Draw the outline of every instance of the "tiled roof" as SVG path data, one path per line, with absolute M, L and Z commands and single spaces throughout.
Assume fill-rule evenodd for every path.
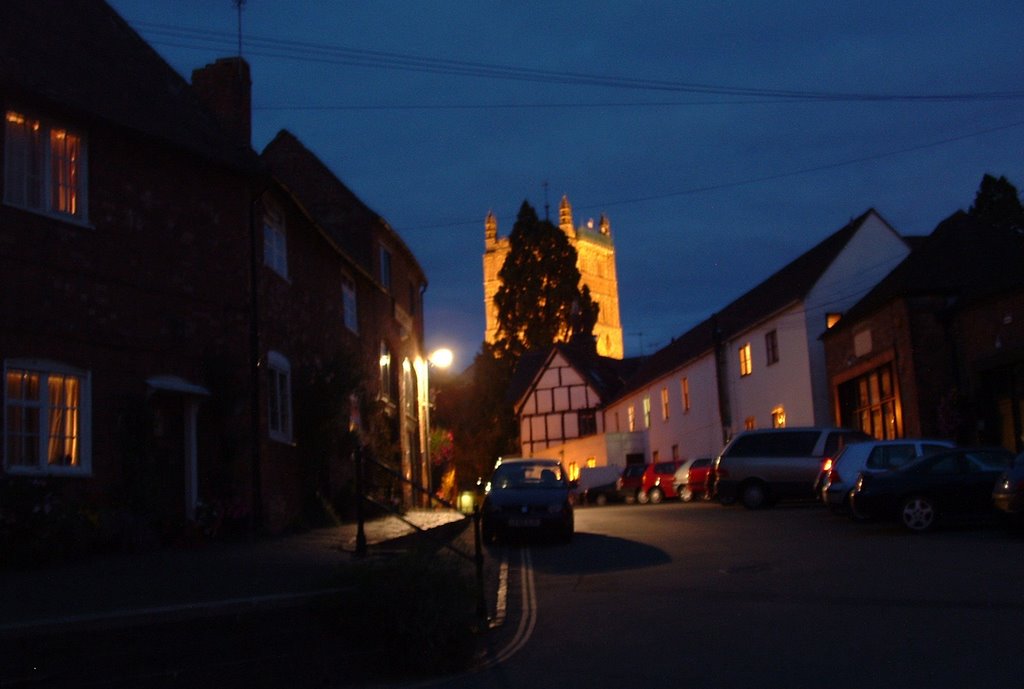
M 26 107 L 44 104 L 87 122 L 98 120 L 157 138 L 221 164 L 247 169 L 259 162 L 250 148 L 235 143 L 202 105 L 187 82 L 106 4 L 98 0 L 1 0 L 0 5 L 0 90 L 8 93 L 7 105 L 16 107 L 23 100 Z
M 415 257 L 398 234 L 389 226 L 384 218 L 364 204 L 323 162 L 288 131 L 282 129 L 263 151 L 262 158 L 272 174 L 306 210 L 317 224 L 325 230 L 336 244 L 352 258 L 368 270 L 372 269 L 375 249 L 374 230 L 388 234 L 392 248 L 403 252 L 425 282 L 425 276 Z
M 622 389 L 622 394 L 638 389 L 714 349 L 716 327 L 721 339 L 728 339 L 792 303 L 804 299 L 863 224 L 872 215 L 879 215 L 873 209 L 869 209 L 747 292 L 655 353 L 644 358 L 638 369 Z

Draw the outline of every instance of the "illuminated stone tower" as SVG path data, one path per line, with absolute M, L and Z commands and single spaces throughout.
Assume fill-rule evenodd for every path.
M 571 204 L 564 195 L 559 206 L 559 226 L 568 237 L 578 256 L 577 266 L 581 275 L 581 284 L 589 287 L 593 300 L 600 306 L 598 320 L 594 329 L 598 353 L 603 356 L 621 359 L 624 355 L 623 337 L 619 313 L 619 305 L 614 247 L 608 219 L 602 214 L 597 224 L 592 219 L 579 227 L 574 227 Z M 484 292 L 486 323 L 485 340 L 492 344 L 496 338 L 498 318 L 494 298 L 501 283 L 498 275 L 509 249 L 508 237 L 498 237 L 498 224 L 493 212 L 488 212 L 485 221 L 485 251 L 483 257 Z

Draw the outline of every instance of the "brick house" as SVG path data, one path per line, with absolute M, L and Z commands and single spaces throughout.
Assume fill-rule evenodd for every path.
M 4 380 L 0 488 L 7 511 L 17 508 L 15 495 L 91 513 L 95 524 L 110 515 L 140 515 L 165 534 L 202 518 L 205 504 L 231 504 L 236 519 L 277 531 L 301 521 L 304 500 L 317 493 L 327 502 L 343 497 L 348 476 L 337 437 L 311 441 L 304 410 L 325 410 L 316 401 L 339 366 L 347 379 L 360 382 L 363 419 L 383 407 L 383 432 L 411 473 L 418 459 L 418 409 L 399 393 L 415 387 L 401 366 L 417 358 L 423 337 L 421 297 L 426 281 L 415 259 L 395 233 L 347 190 L 328 200 L 306 194 L 285 168 L 290 151 L 279 136 L 261 161 L 249 144 L 248 69 L 241 60 L 221 61 L 195 74 L 193 89 L 105 3 L 11 0 L 0 4 L 0 108 L 4 112 L 0 197 L 0 355 Z M 347 393 L 337 409 L 338 426 L 347 427 L 351 397 Z M 219 90 L 230 69 L 238 90 Z
M 862 429 L 877 437 L 940 437 L 964 443 L 1002 445 L 1017 452 L 1022 449 L 1024 389 L 1024 282 L 1020 269 L 1024 256 L 1024 238 L 1014 232 L 985 227 L 961 211 L 941 223 L 931 235 L 916 242 L 913 252 L 823 336 L 835 419 L 841 425 Z

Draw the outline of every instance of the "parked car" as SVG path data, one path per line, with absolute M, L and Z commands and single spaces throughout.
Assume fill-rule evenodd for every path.
M 1013 459 L 1012 465 L 998 478 L 993 489 L 992 498 L 994 506 L 999 512 L 1011 519 L 1019 526 L 1024 525 L 1024 452 Z
M 596 467 L 585 467 L 580 470 L 580 474 L 577 484 L 577 493 L 580 504 L 604 505 L 609 502 L 621 500 L 618 488 L 618 481 L 622 474 L 622 467 L 614 465 Z
M 766 507 L 781 499 L 814 499 L 813 484 L 825 458 L 833 457 L 848 444 L 872 439 L 860 431 L 835 428 L 783 428 L 744 431 L 736 435 L 726 446 L 714 462 L 715 483 L 714 490 L 717 498 L 724 504 L 730 504 L 739 499 L 746 508 L 753 509 Z
M 648 464 L 641 478 L 641 485 L 636 497 L 637 501 L 642 504 L 652 503 L 657 504 L 667 498 L 671 499 L 677 497 L 674 479 L 676 470 L 683 464 L 680 459 Z
M 570 495 L 571 488 L 561 464 L 557 459 L 503 459 L 498 462 L 488 485 L 481 512 L 481 529 L 484 540 L 488 542 L 497 538 L 503 538 L 513 533 L 528 534 L 547 534 L 565 542 L 571 540 L 574 530 L 574 518 Z
M 848 444 L 833 458 L 826 459 L 815 485 L 815 492 L 832 512 L 844 512 L 848 510 L 848 498 L 858 475 L 863 472 L 889 471 L 900 467 L 919 457 L 941 452 L 955 447 L 954 443 L 943 440 L 911 439 L 871 441 Z
M 690 502 L 697 496 L 702 496 L 707 493 L 709 472 L 713 460 L 709 457 L 687 459 L 675 473 L 675 488 L 682 502 Z
M 920 458 L 895 470 L 883 473 L 865 472 L 860 474 L 850 497 L 851 515 L 857 520 L 899 519 L 907 529 L 918 532 L 930 530 L 939 520 L 955 516 L 992 513 L 992 495 L 996 481 L 1013 462 L 1013 455 L 1003 448 L 957 448 L 948 451 Z
M 639 463 L 627 465 L 617 483 L 618 498 L 626 502 L 632 502 L 636 500 L 642 487 L 642 481 L 647 465 Z

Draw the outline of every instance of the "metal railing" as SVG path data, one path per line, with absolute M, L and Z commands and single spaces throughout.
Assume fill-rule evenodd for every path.
M 421 534 L 467 561 L 473 563 L 475 567 L 477 590 L 477 613 L 480 618 L 486 620 L 488 616 L 484 588 L 484 564 L 480 508 L 476 504 L 471 515 L 463 515 L 462 519 L 472 519 L 474 537 L 474 553 L 470 554 L 453 544 L 450 539 L 440 538 L 407 518 L 397 506 L 387 504 L 369 495 L 366 489 L 365 472 L 367 463 L 395 479 L 401 484 L 409 486 L 414 492 L 427 496 L 430 505 L 438 504 L 459 512 L 456 504 L 432 494 L 427 489 L 375 458 L 366 456 L 361 447 L 354 452 L 357 532 L 354 555 L 361 557 L 368 555 L 368 545 L 365 532 L 365 524 L 366 518 L 364 506 L 369 504 L 386 513 L 397 518 Z

